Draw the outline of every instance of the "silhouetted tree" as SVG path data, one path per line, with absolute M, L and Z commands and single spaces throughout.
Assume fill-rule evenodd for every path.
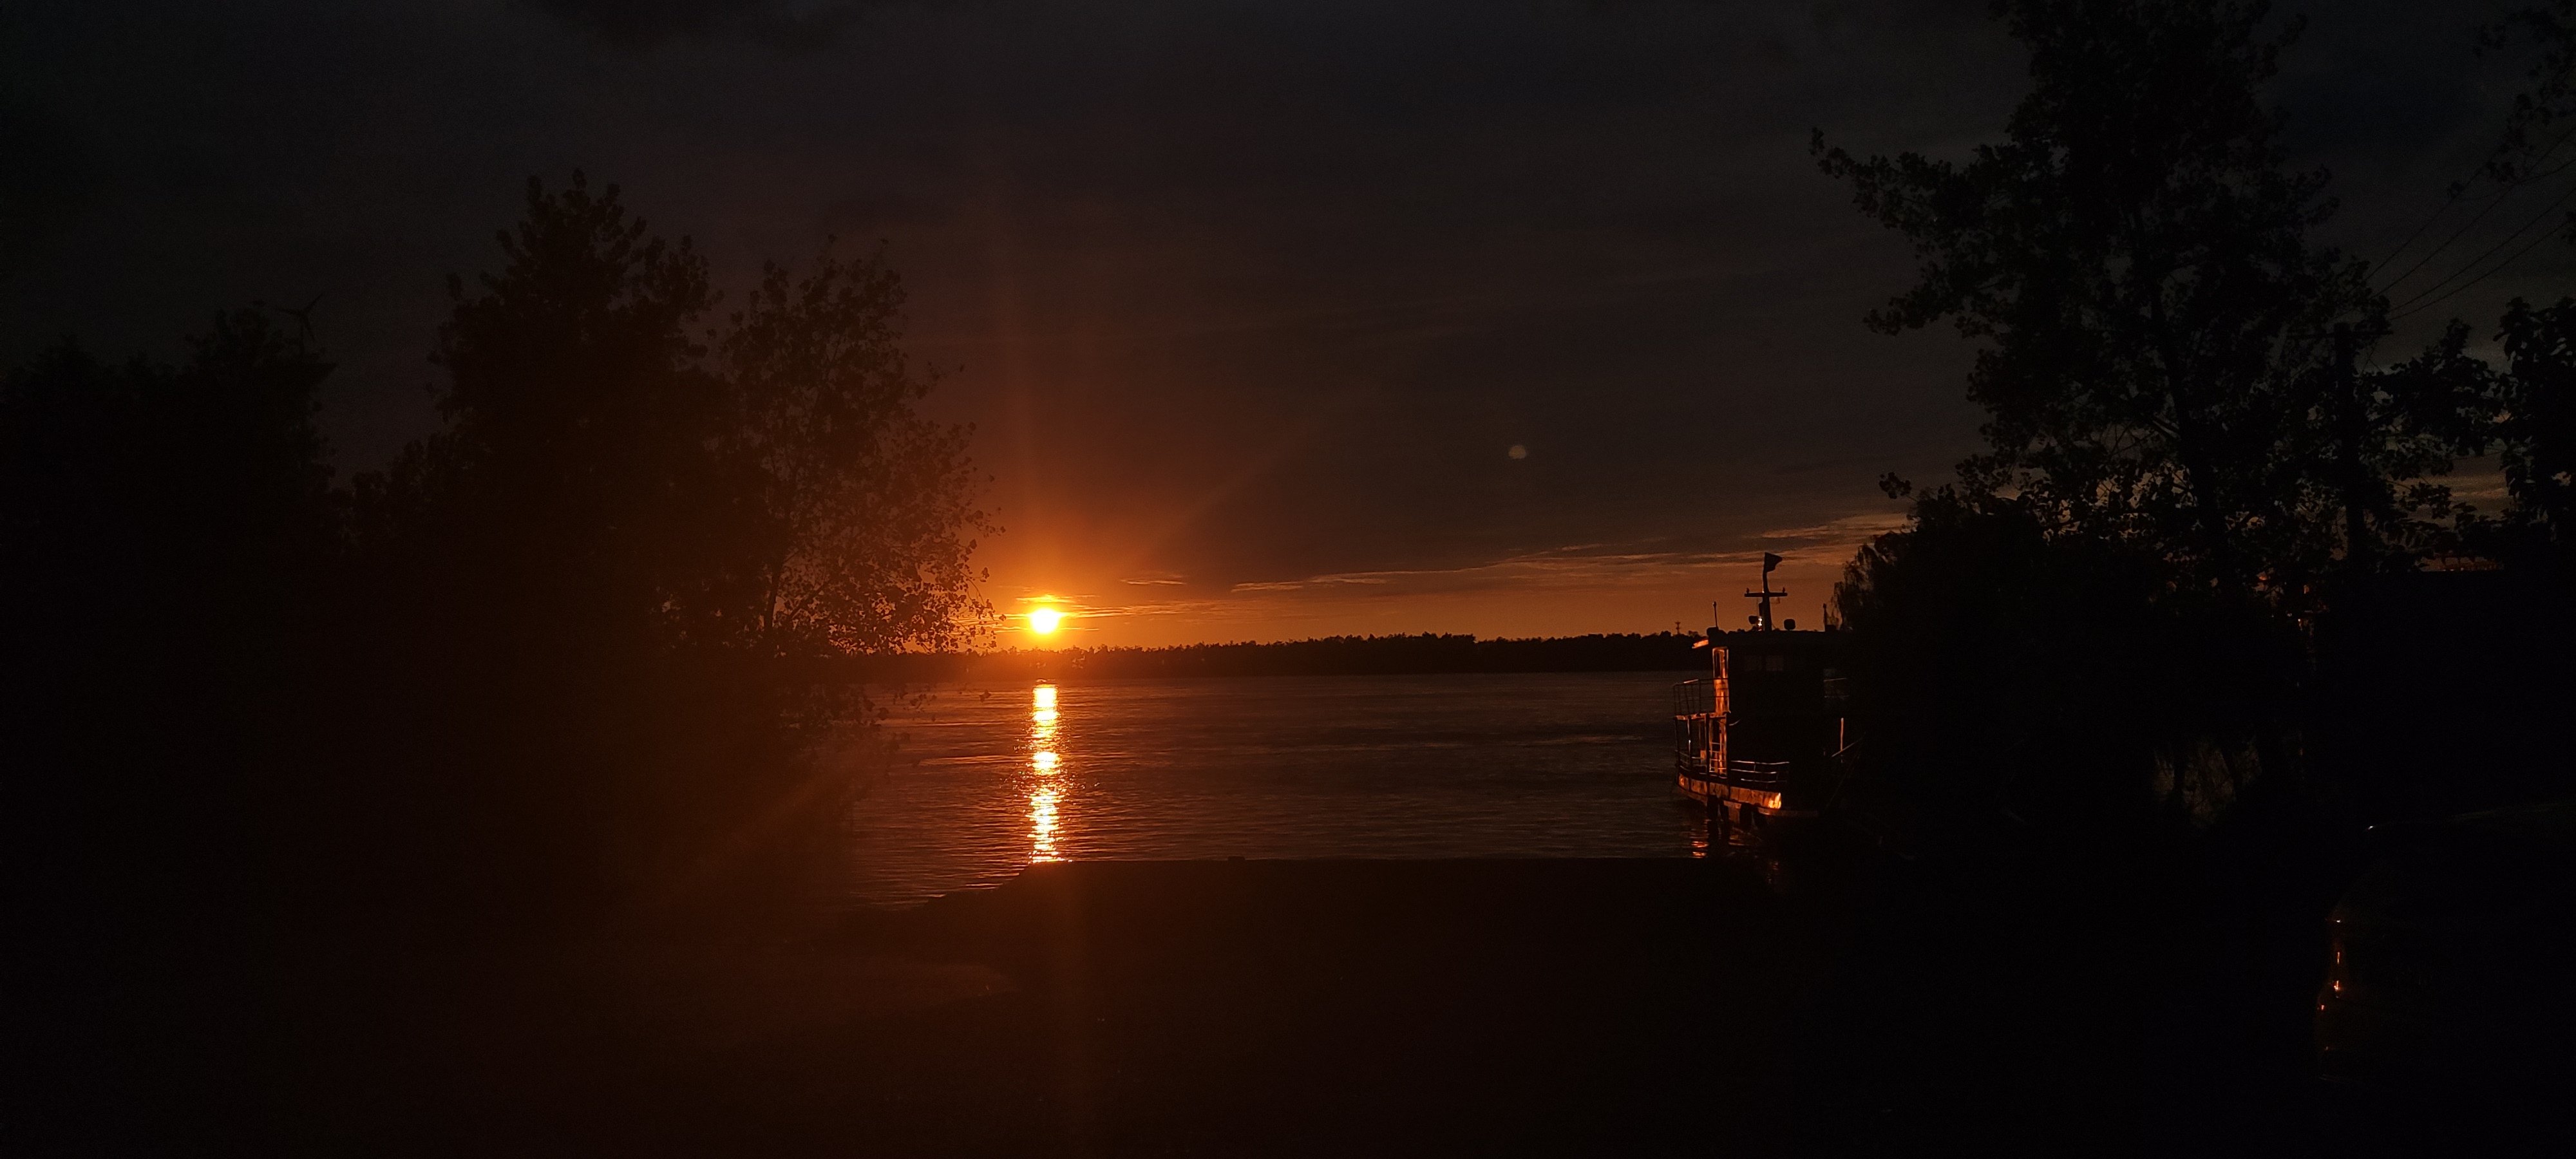
M 2538 308 L 2519 298 L 2509 304 L 2496 336 L 2504 353 L 2502 366 L 2493 366 L 2466 351 L 2469 326 L 2453 320 L 2442 340 L 2395 372 L 2443 379 L 2455 397 L 2443 415 L 2462 453 L 2493 454 L 2506 484 L 2507 507 L 2491 514 L 2470 512 L 2460 538 L 2472 550 L 2515 567 L 2564 572 L 2566 551 L 2576 530 L 2576 297 Z
M 721 449 L 756 494 L 758 584 L 741 619 L 764 647 L 786 654 L 867 653 L 957 649 L 977 627 L 982 609 L 970 599 L 972 533 L 987 526 L 972 500 L 976 486 L 965 452 L 966 430 L 930 422 L 912 408 L 935 384 L 911 370 L 898 348 L 902 290 L 898 278 L 878 260 L 842 261 L 827 250 L 801 280 L 772 265 L 718 345 L 722 375 L 737 416 Z
M 111 367 L 67 340 L 0 380 L 0 728 L 10 751 L 0 765 L 10 856 L 52 862 L 45 870 L 12 876 L 12 884 L 45 883 L 44 898 L 120 921 L 120 906 L 191 908 L 238 891 L 260 845 L 249 809 L 298 724 L 313 618 L 335 552 L 338 509 L 313 421 L 316 388 L 330 369 L 309 346 L 252 311 L 220 315 L 177 368 L 137 361 Z
M 1910 154 L 1862 159 L 1815 139 L 1820 166 L 1853 186 L 1858 207 L 1913 241 L 1921 281 L 1867 320 L 1890 334 L 1947 320 L 1980 344 L 1968 392 L 1987 411 L 1986 451 L 1961 464 L 1957 481 L 1919 493 L 1891 476 L 1889 494 L 1914 497 L 1912 526 L 1877 540 L 1852 563 L 1837 598 L 1858 639 L 1854 692 L 1873 760 L 1891 776 L 2025 815 L 2098 825 L 2155 804 L 2204 819 L 2267 770 L 2296 765 L 2301 645 L 2290 615 L 2314 610 L 2326 575 L 2394 567 L 2452 543 L 2457 514 L 2439 478 L 2472 442 L 2459 417 L 2484 386 L 2439 352 L 2390 373 L 2359 374 L 2355 354 L 2385 330 L 2386 305 L 2356 263 L 2311 240 L 2332 209 L 2322 173 L 2292 170 L 2262 91 L 2299 23 L 2266 32 L 2266 5 L 2235 0 L 2004 0 L 1995 11 L 2030 52 L 2031 86 L 1997 142 L 1959 163 Z
M 701 330 L 714 302 L 703 261 L 686 241 L 668 244 L 626 213 L 614 186 L 595 194 L 579 176 L 560 192 L 530 183 L 524 220 L 500 238 L 505 264 L 471 291 L 458 279 L 435 359 L 448 376 L 440 401 L 449 426 L 359 485 L 358 537 L 403 679 L 386 710 L 388 747 L 407 753 L 431 803 L 423 864 L 480 871 L 464 888 L 487 896 L 543 883 L 595 901 L 720 875 L 710 859 L 782 869 L 829 838 L 853 785 L 848 766 L 804 760 L 821 734 L 866 717 L 867 705 L 818 664 L 836 654 L 952 646 L 979 620 L 969 587 L 972 534 L 982 526 L 961 431 L 927 421 L 913 409 L 930 384 L 907 368 L 898 345 L 900 286 L 878 262 L 825 259 L 801 280 L 775 268 L 721 330 Z
M 2560 546 L 2576 534 L 2576 299 L 2563 298 L 2552 306 L 2536 308 L 2518 299 L 2509 306 L 2499 334 L 2507 360 L 2505 372 L 2496 379 L 2498 411 L 2493 430 L 2500 461 L 2515 508 L 2507 516 L 2514 525 Z
M 1835 600 L 1852 642 L 1852 713 L 1861 723 L 1866 763 L 1912 814 L 1957 819 L 2005 815 L 2030 824 L 2109 832 L 2136 831 L 2160 806 L 2205 819 L 2284 754 L 2274 745 L 2298 683 L 2294 625 L 2257 605 L 2172 590 L 2168 563 L 2133 541 L 2055 533 L 2029 508 L 1978 506 L 1944 490 L 1922 498 L 1910 529 L 1875 539 L 1849 563 Z
M 1965 165 L 1912 154 L 1864 160 L 1815 142 L 1824 170 L 1852 184 L 1860 208 L 1913 240 L 1922 262 L 1922 282 L 1868 320 L 1891 334 L 1947 319 L 1981 344 L 1969 392 L 1988 412 L 1987 451 L 1961 466 L 1960 500 L 2023 507 L 2050 532 L 2141 542 L 2192 580 L 2240 591 L 2281 589 L 2323 569 L 2338 547 L 2360 554 L 2380 545 L 2341 542 L 2351 527 L 2385 535 L 2414 490 L 2390 485 L 2440 465 L 2382 446 L 2372 400 L 2356 402 L 2330 327 L 2341 320 L 2362 340 L 2381 331 L 2384 305 L 2368 288 L 2363 267 L 2311 242 L 2309 232 L 2331 213 L 2323 174 L 2291 172 L 2278 142 L 2280 120 L 2259 93 L 2296 26 L 2266 38 L 2263 4 L 2218 0 L 2012 0 L 1997 10 L 2031 52 L 2032 89 L 2012 114 L 2004 143 L 1980 146 Z
M 103 362 L 67 340 L 0 378 L 0 885 L 11 927 L 0 962 L 14 1067 L 8 1133 L 21 1150 L 71 1108 L 150 1103 L 166 1121 L 197 1121 L 196 1093 L 220 1086 L 201 1061 L 239 1043 L 245 941 L 270 910 L 272 840 L 290 832 L 274 806 L 291 788 L 285 770 L 308 755 L 315 614 L 334 562 L 337 506 L 313 421 L 316 389 L 330 368 L 308 344 L 251 312 L 221 314 L 177 366 Z M 85 1113 L 62 1138 L 120 1140 L 125 1127 Z
M 2482 176 L 2497 183 L 2520 184 L 2538 178 L 2560 135 L 2549 132 L 2554 125 L 2576 115 L 2576 0 L 2540 0 L 2504 10 L 2480 31 L 2481 51 L 2528 52 L 2522 89 L 2517 93 Z
M 2518 567 L 2559 570 L 2572 499 L 2576 493 L 2576 405 L 2576 351 L 2570 345 L 2576 298 L 2541 308 L 2518 297 L 2510 303 L 2494 334 L 2505 355 L 2498 366 L 2468 351 L 2471 326 L 2455 318 L 2440 339 L 2406 363 L 2378 377 L 2403 404 L 2403 414 L 2390 424 L 2425 444 L 2425 457 L 2494 454 L 2505 478 L 2509 506 L 2494 514 L 2462 509 L 2457 528 L 2437 528 L 2429 538 L 2438 547 L 2462 546 Z M 2555 176 L 2566 166 L 2553 160 L 2570 133 L 2560 125 L 2576 115 L 2576 0 L 2542 0 L 2506 10 L 2480 31 L 2481 51 L 2522 55 L 2522 85 L 2479 174 L 2452 187 L 2445 211 L 2475 189 L 2491 187 L 2498 202 L 2518 188 Z M 2415 295 L 2422 310 L 2499 271 L 2503 265 L 2483 265 L 2491 249 Z M 2561 237 L 2576 243 L 2576 213 L 2561 221 Z M 2437 246 L 2406 268 L 2421 268 L 2444 249 Z

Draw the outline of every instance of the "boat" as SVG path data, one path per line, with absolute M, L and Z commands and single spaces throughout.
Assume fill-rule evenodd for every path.
M 1697 645 L 1710 653 L 1710 676 L 1674 686 L 1675 762 L 1679 791 L 1733 836 L 1756 839 L 1781 822 L 1814 817 L 1833 795 L 1851 741 L 1843 663 L 1849 636 L 1830 623 L 1814 630 L 1798 631 L 1795 620 L 1774 623 L 1772 602 L 1789 594 L 1772 588 L 1772 574 L 1783 557 L 1764 554 L 1761 586 L 1744 594 L 1758 603 L 1745 628 L 1731 631 L 1712 626 Z

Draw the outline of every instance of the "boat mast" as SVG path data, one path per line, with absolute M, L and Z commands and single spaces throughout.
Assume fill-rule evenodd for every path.
M 1762 579 L 1760 590 L 1746 592 L 1744 597 L 1758 599 L 1758 613 L 1754 618 L 1754 630 L 1768 631 L 1773 629 L 1772 607 L 1771 601 L 1776 598 L 1784 598 L 1789 594 L 1784 590 L 1773 590 L 1769 576 L 1783 560 L 1780 556 L 1766 552 L 1762 558 Z

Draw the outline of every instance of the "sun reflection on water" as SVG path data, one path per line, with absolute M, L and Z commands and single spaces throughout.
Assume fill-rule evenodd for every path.
M 1053 787 L 1041 787 L 1031 792 L 1029 820 L 1033 862 L 1050 862 L 1060 860 L 1056 852 L 1055 835 L 1058 823 L 1059 792 Z
M 1029 769 L 1032 776 L 1029 799 L 1031 862 L 1060 861 L 1056 843 L 1064 785 L 1057 776 L 1062 762 L 1055 745 L 1058 727 L 1057 688 L 1051 684 L 1037 684 L 1032 692 Z

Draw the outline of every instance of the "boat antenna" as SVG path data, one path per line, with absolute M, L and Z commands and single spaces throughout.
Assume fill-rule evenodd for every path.
M 1784 559 L 1780 555 L 1766 552 L 1762 558 L 1762 582 L 1759 590 L 1746 592 L 1744 597 L 1758 599 L 1758 613 L 1755 619 L 1755 629 L 1766 631 L 1773 628 L 1771 601 L 1776 598 L 1785 598 L 1789 593 L 1784 590 L 1772 590 L 1770 575 Z

